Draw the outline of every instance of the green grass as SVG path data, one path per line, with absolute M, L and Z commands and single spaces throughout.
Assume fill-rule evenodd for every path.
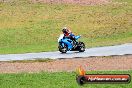
M 48 58 L 42 59 L 44 58 L 34 58 L 36 59 L 28 60 L 19 60 L 7 61 L 5 62 L 14 63 L 30 63 L 43 62 L 50 62 L 55 61 L 55 60 Z
M 125 43 L 132 42 L 132 21 L 131 23 L 132 17 L 132 0 L 115 0 L 111 3 L 106 5 L 86 6 L 76 5 L 56 4 L 52 4 L 32 3 L 27 0 L 13 0 L 10 2 L 6 2 L 4 3 L 0 2 L 0 54 L 15 53 L 37 52 L 46 51 L 53 51 L 57 50 L 58 43 L 57 42 L 57 38 L 61 32 L 61 28 L 64 26 L 67 26 L 71 28 L 73 32 L 77 35 L 82 35 L 81 41 L 85 42 L 86 46 L 89 47 L 113 45 Z M 115 2 L 119 2 L 120 3 L 115 3 Z M 123 3 L 126 2 L 128 3 Z
M 73 72 L 62 72 L 50 73 L 46 72 L 43 72 L 39 73 L 27 73 L 11 74 L 0 74 L 0 88 L 132 88 L 132 82 L 131 82 L 128 84 L 86 84 L 82 86 L 80 86 L 77 84 L 75 78 L 76 80 L 76 74 Z M 110 74 L 130 74 L 132 77 L 132 71 L 92 71 L 94 72 L 89 71 L 88 74 L 97 74 L 95 73 L 100 74 L 105 74 L 103 73 Z

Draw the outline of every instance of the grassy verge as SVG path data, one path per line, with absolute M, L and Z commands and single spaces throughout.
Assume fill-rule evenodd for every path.
M 7 61 L 5 62 L 14 63 L 29 63 L 42 62 L 50 62 L 55 61 L 55 60 L 48 58 L 42 59 L 44 58 L 35 58 L 37 59 L 27 60 L 19 60 Z
M 76 74 L 73 72 L 70 73 L 66 72 L 61 72 L 51 73 L 44 72 L 40 73 L 28 73 L 12 74 L 0 74 L 0 88 L 132 88 L 132 83 L 128 84 L 88 84 L 83 86 L 79 86 L 76 82 Z M 98 73 L 96 74 L 105 74 L 103 73 L 110 74 L 130 74 L 132 77 L 132 71 L 94 71 L 92 72 L 88 72 L 89 74 L 93 73 L 92 74 Z
M 110 45 L 120 44 L 125 43 L 132 42 L 132 26 L 131 22 L 132 16 L 132 1 L 130 0 L 115 0 L 111 3 L 106 5 L 86 6 L 77 5 L 55 4 L 48 4 L 34 3 L 30 2 L 27 0 L 12 0 L 4 3 L 0 1 L 0 52 L 1 54 L 14 53 L 38 52 L 45 51 L 53 51 L 57 50 L 58 43 L 57 42 L 57 38 L 61 32 L 61 29 L 63 26 L 67 26 L 71 28 L 73 32 L 77 35 L 82 35 L 83 37 L 80 41 L 84 41 L 87 47 L 103 46 Z

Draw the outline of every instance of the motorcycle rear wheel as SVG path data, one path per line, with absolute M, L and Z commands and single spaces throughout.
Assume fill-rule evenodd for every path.
M 83 42 L 79 42 L 78 48 L 79 46 L 79 52 L 84 52 L 85 50 L 85 44 Z

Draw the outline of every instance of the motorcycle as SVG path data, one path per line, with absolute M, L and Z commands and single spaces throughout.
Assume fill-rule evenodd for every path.
M 82 42 L 78 42 L 77 40 L 82 36 L 74 36 L 75 40 L 75 41 L 72 40 L 68 37 L 64 37 L 64 33 L 63 35 L 62 33 L 58 39 L 59 46 L 58 47 L 58 48 L 61 53 L 66 53 L 68 51 L 75 51 L 84 52 L 85 50 L 85 44 Z

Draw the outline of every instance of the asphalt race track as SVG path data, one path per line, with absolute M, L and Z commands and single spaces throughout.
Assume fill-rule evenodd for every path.
M 99 47 L 86 49 L 86 51 L 84 52 L 78 53 L 80 52 L 73 52 L 69 51 L 71 52 L 68 51 L 66 54 L 62 54 L 58 51 L 54 52 L 47 52 L 33 53 L 17 54 L 8 54 L 0 55 L 0 61 L 4 61 L 17 60 L 29 60 L 36 59 L 45 58 L 43 59 L 48 58 L 52 59 L 65 58 L 72 58 L 83 57 L 98 56 L 106 56 L 117 55 L 121 55 L 132 54 L 132 43 L 129 43 L 125 44 L 113 46 Z

